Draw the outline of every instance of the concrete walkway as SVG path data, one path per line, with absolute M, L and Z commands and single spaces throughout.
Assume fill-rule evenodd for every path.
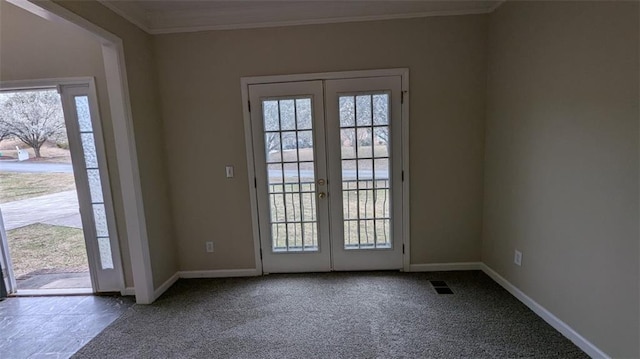
M 10 230 L 26 226 L 32 224 L 39 223 L 77 228 L 82 228 L 76 190 L 71 190 L 22 200 L 9 202 L 0 204 L 6 230 Z
M 28 161 L 21 162 L 14 160 L 4 160 L 0 162 L 0 171 L 6 172 L 49 173 L 55 172 L 56 173 L 71 173 L 73 172 L 71 164 L 63 163 L 54 163 L 32 162 L 26 162 Z

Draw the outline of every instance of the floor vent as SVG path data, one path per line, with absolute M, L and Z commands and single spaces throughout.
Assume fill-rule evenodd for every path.
M 435 290 L 438 294 L 453 294 L 453 292 L 444 281 L 432 280 L 430 281 Z

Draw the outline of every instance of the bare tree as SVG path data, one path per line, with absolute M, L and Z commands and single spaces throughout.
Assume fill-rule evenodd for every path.
M 265 135 L 265 149 L 267 153 L 276 152 L 283 150 L 298 148 L 306 148 L 312 145 L 310 134 L 303 131 L 310 131 L 312 126 L 311 107 L 311 100 L 302 98 L 293 100 L 269 100 L 263 102 L 263 115 Z
M 341 140 L 343 144 L 348 143 L 354 148 L 359 145 L 371 146 L 379 143 L 388 144 L 389 94 L 380 94 L 353 96 L 340 96 L 338 105 L 341 127 L 347 127 L 341 131 Z M 297 138 L 294 132 L 288 132 L 296 130 L 302 131 L 311 129 L 312 116 L 311 99 L 279 100 L 265 100 L 262 105 L 265 135 L 265 149 L 267 154 L 295 148 L 307 148 L 312 146 L 312 137 L 310 133 L 299 132 Z M 358 129 L 354 128 L 357 123 Z
M 61 134 L 64 130 L 64 120 L 60 98 L 55 90 L 43 90 L 39 91 L 23 91 L 0 95 L 0 129 L 5 128 L 8 134 L 17 138 L 26 145 L 34 149 L 36 159 L 41 157 L 40 149 L 45 142 L 51 138 Z
M 388 143 L 389 108 L 388 101 L 388 94 L 375 94 L 373 95 L 347 96 L 341 96 L 339 100 L 339 108 L 341 127 L 348 127 L 341 131 L 341 137 L 343 142 L 347 142 L 355 148 L 358 144 L 367 145 L 372 145 L 378 142 L 384 144 Z M 368 126 L 373 126 L 373 139 L 372 137 L 371 128 Z M 357 125 L 360 128 L 356 129 L 350 128 Z
M 11 135 L 11 134 L 8 127 L 1 121 L 0 122 L 0 142 L 5 139 L 10 137 Z

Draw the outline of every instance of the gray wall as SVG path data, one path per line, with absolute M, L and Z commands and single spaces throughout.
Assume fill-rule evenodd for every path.
M 490 15 L 485 170 L 484 220 L 482 260 L 488 265 L 609 355 L 620 358 L 638 357 L 639 279 L 638 256 L 638 126 L 639 112 L 638 3 L 608 2 L 507 2 Z M 513 265 L 514 249 L 523 251 L 522 267 Z
M 155 37 L 158 74 L 165 126 L 165 135 L 181 270 L 202 270 L 251 268 L 255 266 L 251 222 L 240 86 L 240 77 L 249 76 L 406 67 L 410 69 L 411 264 L 480 261 L 482 169 L 484 131 L 487 16 L 475 15 L 387 21 L 161 35 Z M 235 165 L 236 175 L 233 180 L 226 179 L 224 169 L 227 164 Z M 206 240 L 215 241 L 215 253 L 204 253 Z

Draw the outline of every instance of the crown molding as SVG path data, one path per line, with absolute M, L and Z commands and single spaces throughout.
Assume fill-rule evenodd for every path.
M 338 16 L 310 19 L 304 19 L 261 21 L 255 17 L 255 13 L 239 16 L 233 14 L 230 23 L 220 23 L 226 20 L 218 11 L 211 9 L 190 9 L 155 11 L 150 11 L 140 6 L 139 2 L 132 1 L 97 0 L 98 2 L 146 32 L 153 35 L 164 34 L 222 30 L 228 30 L 293 26 L 372 21 L 420 18 L 429 17 L 470 15 L 492 13 L 507 0 L 486 1 L 486 6 L 463 9 L 426 11 L 354 16 Z
M 326 24 L 337 23 L 358 22 L 418 18 L 444 16 L 453 16 L 483 14 L 490 13 L 488 9 L 480 10 L 435 11 L 431 12 L 410 13 L 400 14 L 378 15 L 328 18 L 316 19 L 266 22 L 229 24 L 219 25 L 183 26 L 160 28 L 154 28 L 147 32 L 156 35 L 161 34 L 182 33 L 206 31 L 247 29 L 277 27 Z

